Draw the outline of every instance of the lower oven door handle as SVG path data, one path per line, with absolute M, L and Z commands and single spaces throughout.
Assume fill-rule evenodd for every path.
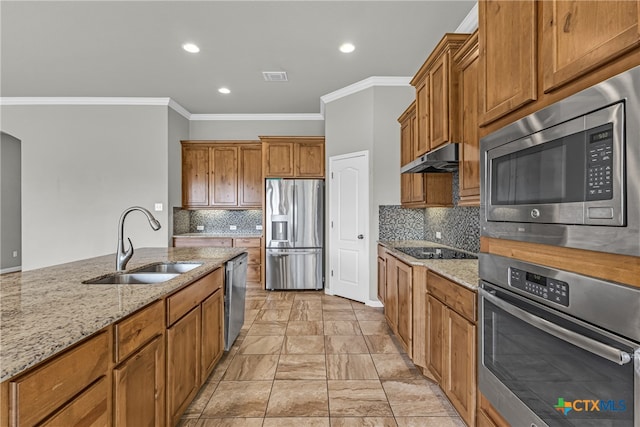
M 557 325 L 517 307 L 480 288 L 481 296 L 486 299 L 503 310 L 512 315 L 547 333 L 603 358 L 618 364 L 623 365 L 630 362 L 632 358 L 630 354 L 624 351 L 587 337 Z

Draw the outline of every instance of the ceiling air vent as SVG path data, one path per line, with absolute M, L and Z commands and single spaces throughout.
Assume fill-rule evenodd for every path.
M 265 81 L 276 82 L 283 82 L 288 81 L 287 75 L 286 72 L 282 71 L 268 71 L 262 72 Z

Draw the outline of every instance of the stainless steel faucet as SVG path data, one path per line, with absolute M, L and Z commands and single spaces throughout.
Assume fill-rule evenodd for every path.
M 152 229 L 156 231 L 160 229 L 161 225 L 157 219 L 145 208 L 137 206 L 134 206 L 127 209 L 122 213 L 119 221 L 118 242 L 116 261 L 116 271 L 124 271 L 128 262 L 133 255 L 134 251 L 131 240 L 127 238 L 129 245 L 129 249 L 125 251 L 124 244 L 124 224 L 125 218 L 131 211 L 138 210 L 142 212 L 146 215 Z

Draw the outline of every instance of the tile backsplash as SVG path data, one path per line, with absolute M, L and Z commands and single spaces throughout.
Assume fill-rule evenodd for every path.
M 394 205 L 379 206 L 379 240 L 427 240 L 473 252 L 479 252 L 480 227 L 479 222 L 479 207 L 458 207 L 458 175 L 456 171 L 453 178 L 453 200 L 455 207 L 451 208 L 439 208 L 407 209 Z M 441 232 L 441 239 L 436 239 L 436 232 Z
M 256 226 L 262 225 L 262 210 L 184 210 L 180 208 L 174 208 L 174 234 L 197 233 L 213 233 L 236 234 L 261 234 L 261 231 L 256 229 Z M 204 227 L 204 230 L 196 230 L 199 225 Z M 235 226 L 236 230 L 231 230 L 231 226 Z

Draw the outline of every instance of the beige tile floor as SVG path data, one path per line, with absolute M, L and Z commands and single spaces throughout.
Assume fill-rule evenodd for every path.
M 250 287 L 247 291 L 244 327 L 230 351 L 226 352 L 203 388 L 183 416 L 180 427 L 260 426 L 265 427 L 358 427 L 362 426 L 399 427 L 459 427 L 464 425 L 456 412 L 437 386 L 422 376 L 395 339 L 386 324 L 382 310 L 316 291 L 270 292 Z

